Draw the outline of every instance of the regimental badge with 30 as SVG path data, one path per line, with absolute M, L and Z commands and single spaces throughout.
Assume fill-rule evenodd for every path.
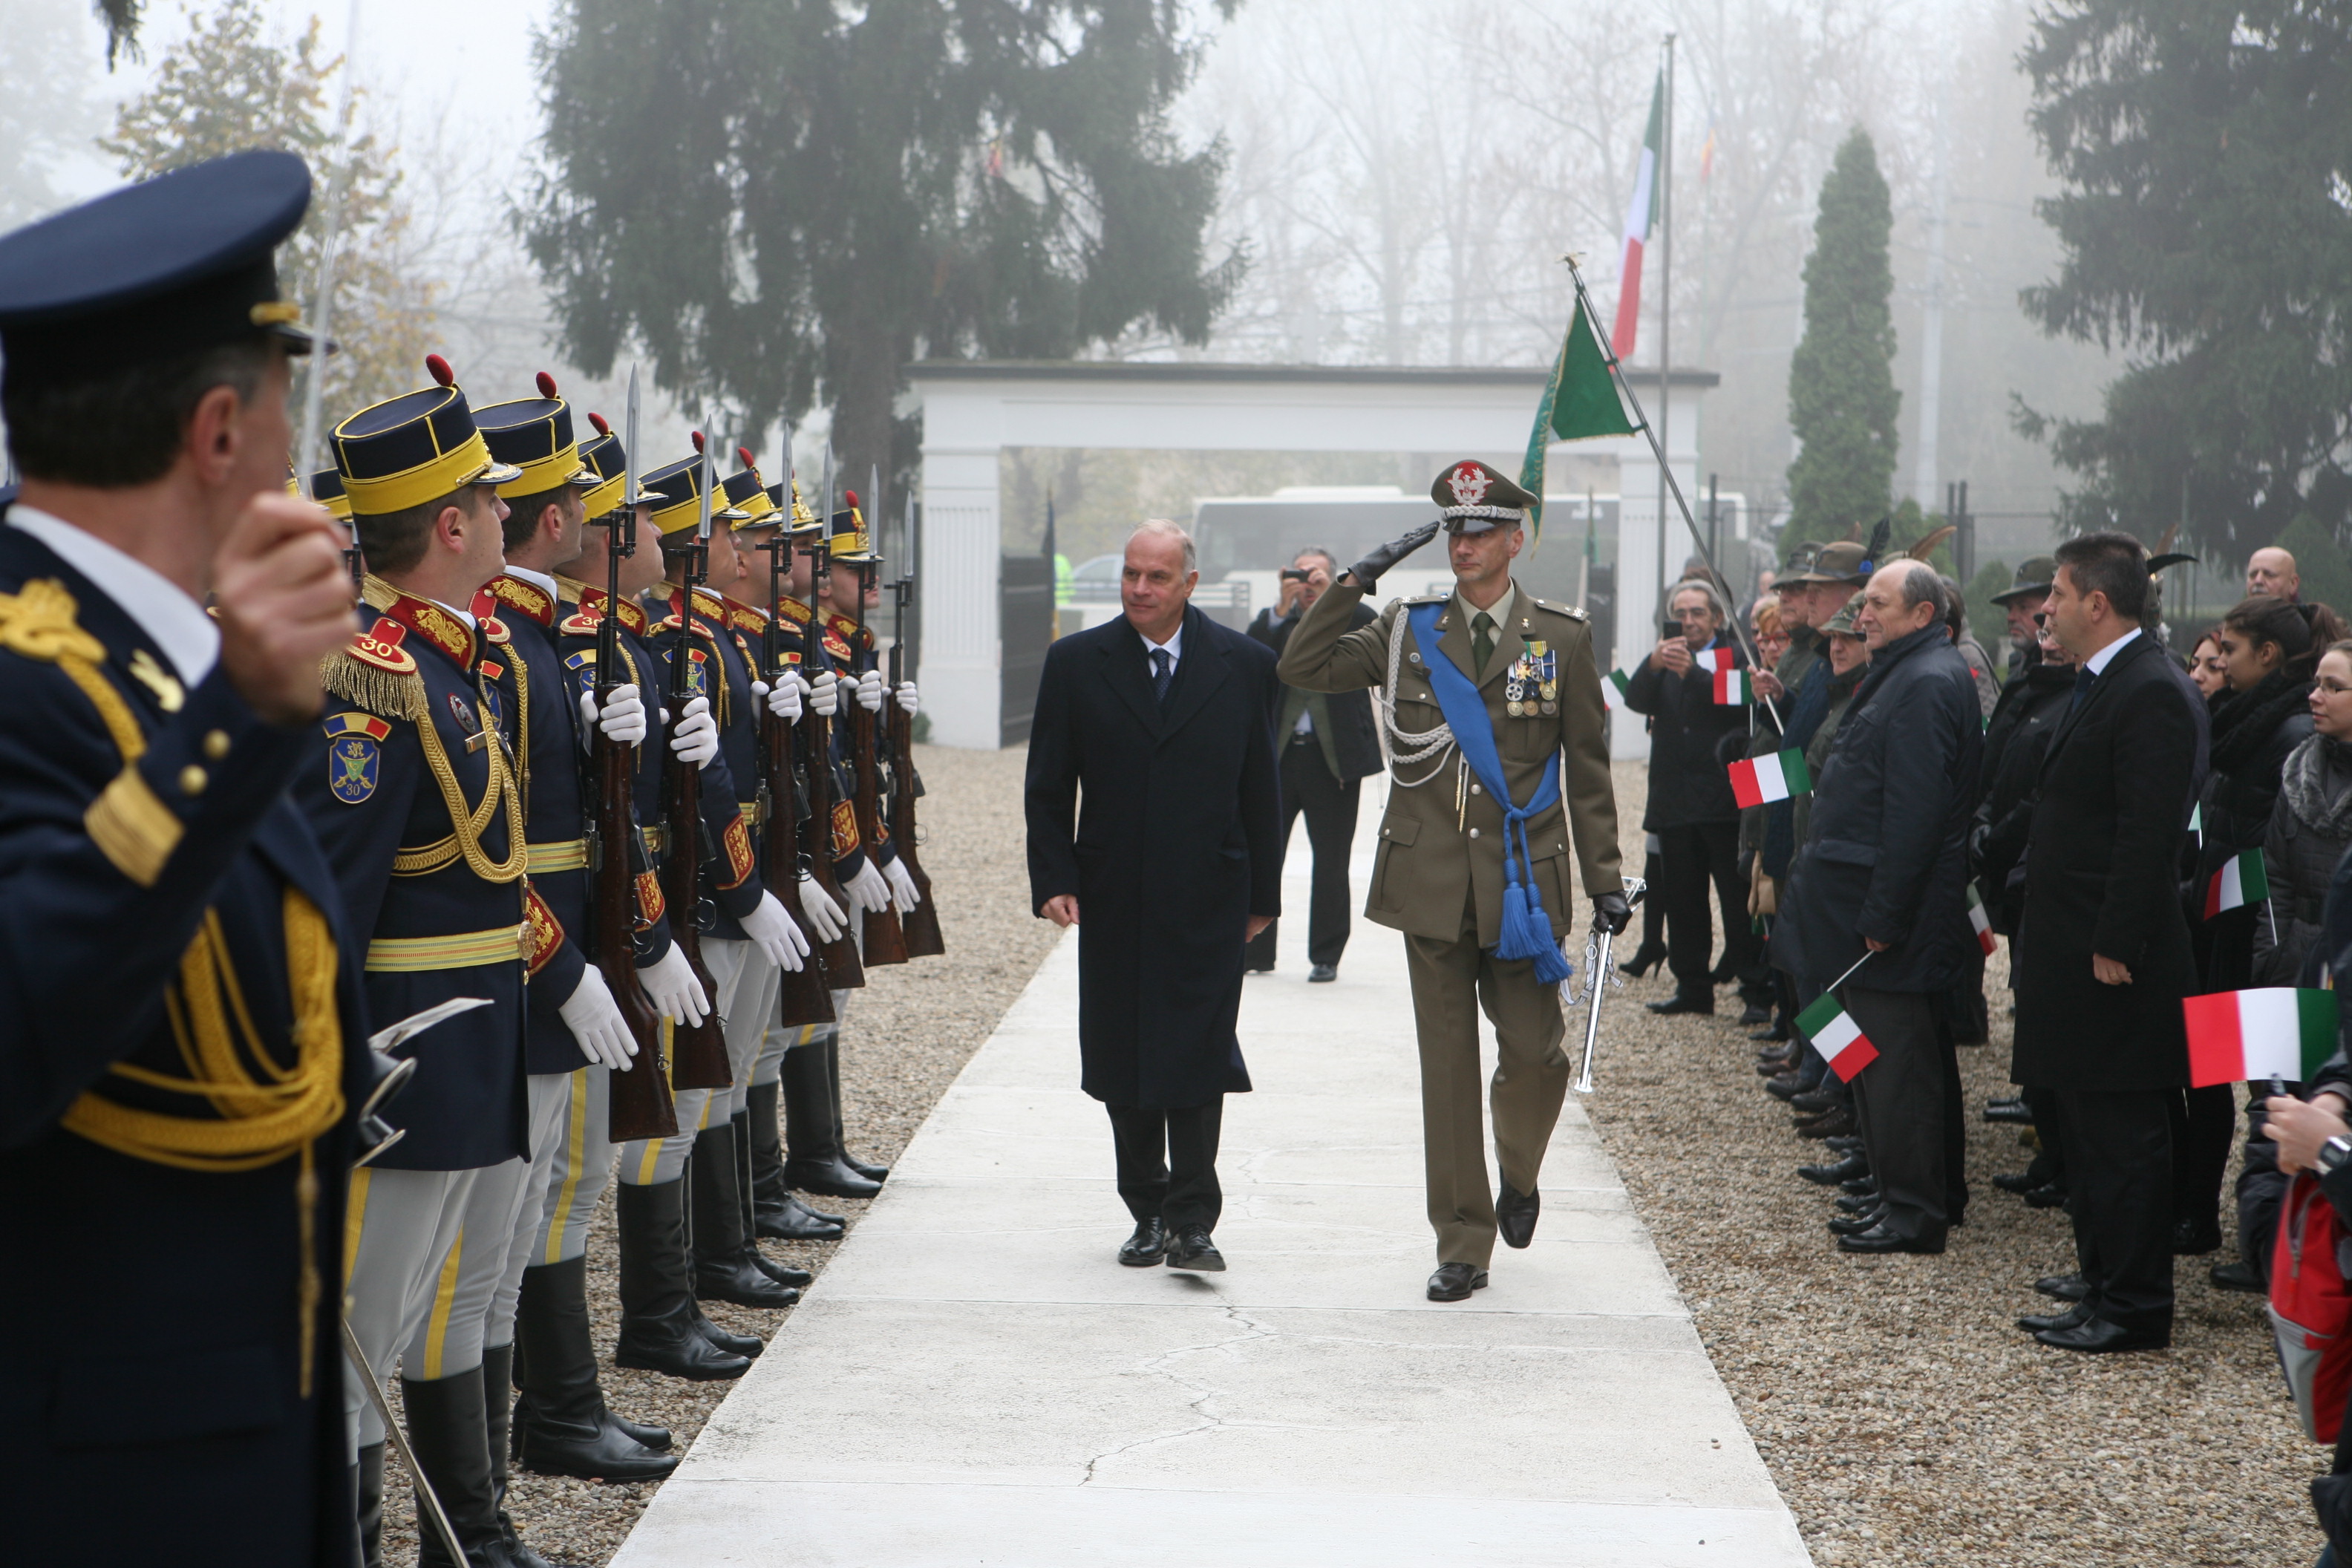
M 365 712 L 344 712 L 331 716 L 323 725 L 328 738 L 330 786 L 333 796 L 347 805 L 362 805 L 372 797 L 378 786 L 381 757 L 380 743 L 390 734 L 389 723 Z

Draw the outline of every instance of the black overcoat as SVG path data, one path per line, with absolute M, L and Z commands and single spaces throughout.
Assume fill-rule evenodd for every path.
M 2122 648 L 2053 733 L 2042 765 L 2026 854 L 2025 894 L 2014 954 L 2017 1008 L 2012 1078 L 2021 1084 L 2051 1089 L 2126 1090 L 2184 1086 L 2189 1080 L 2182 1000 L 2196 982 L 2189 934 L 2175 886 L 2177 856 L 2198 789 L 2204 718 L 2154 640 L 2143 634 Z M 2119 961 L 2132 973 L 2132 983 L 2110 986 L 2095 978 L 2091 961 L 2095 953 Z
M 1747 731 L 1750 718 L 1748 706 L 1715 703 L 1712 674 L 1696 665 L 1678 678 L 1644 658 L 1630 678 L 1624 705 L 1651 721 L 1651 750 L 1643 831 L 1648 832 L 1696 824 L 1737 821 L 1739 811 L 1725 763 L 1718 760 L 1717 749 L 1726 735 Z M 1747 668 L 1746 657 L 1727 636 L 1718 636 L 1708 647 L 1730 651 L 1735 667 Z
M 1183 1108 L 1251 1088 L 1235 1034 L 1247 917 L 1278 915 L 1282 852 L 1273 724 L 1281 691 L 1271 650 L 1187 607 L 1178 667 L 1164 715 L 1152 692 L 1145 643 L 1124 617 L 1057 640 L 1049 650 L 1039 687 L 1028 760 L 1026 809 L 1033 910 L 1064 893 L 1079 900 L 1082 1089 L 1108 1104 Z
M 1381 773 L 1386 765 L 1371 709 L 1370 690 L 1359 689 L 1324 694 L 1340 782 L 1347 783 Z M 1270 609 L 1262 610 L 1249 628 L 1248 636 L 1272 649 L 1279 660 L 1293 630 L 1303 617 L 1298 614 L 1276 619 Z M 1371 605 L 1359 603 L 1349 616 L 1349 630 L 1371 624 L 1378 617 Z

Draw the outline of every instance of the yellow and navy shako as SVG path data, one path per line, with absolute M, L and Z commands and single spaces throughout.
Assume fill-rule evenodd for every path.
M 859 505 L 856 491 L 845 489 L 843 493 L 845 510 L 834 513 L 829 525 L 830 560 L 838 563 L 879 564 L 881 558 L 873 552 L 872 541 Z
M 608 422 L 602 416 L 592 411 L 587 416 L 595 433 L 580 446 L 581 462 L 594 473 L 596 481 L 583 499 L 588 519 L 593 522 L 624 507 L 622 492 L 626 475 L 626 452 L 620 437 L 612 432 Z M 658 505 L 663 498 L 646 489 L 640 479 L 635 504 Z
M 535 379 L 540 396 L 488 405 L 473 416 L 492 458 L 519 469 L 518 476 L 497 486 L 501 498 L 512 500 L 554 490 L 568 485 L 588 491 L 599 485 L 599 476 L 582 462 L 568 404 L 559 395 L 554 377 L 541 370 Z
M 446 360 L 436 354 L 426 356 L 426 368 L 437 384 L 367 407 L 337 425 L 330 439 L 353 511 L 362 516 L 389 515 L 426 504 L 472 484 L 503 485 L 520 476 L 520 468 L 492 458 Z
M 784 521 L 781 509 L 761 479 L 751 449 L 740 446 L 736 452 L 744 468 L 721 481 L 721 490 L 729 508 L 744 514 L 731 525 L 736 531 L 773 527 Z
M 74 207 L 0 237 L 0 348 L 7 389 L 69 384 L 233 342 L 274 336 L 293 354 L 312 348 L 295 303 L 280 299 L 273 250 L 300 223 L 312 192 L 310 172 L 300 156 L 282 151 L 250 151 L 189 165 Z
M 313 474 L 310 489 L 312 499 L 328 509 L 332 515 L 340 521 L 349 522 L 352 515 L 352 506 L 338 468 L 329 468 Z
M 658 531 L 666 536 L 694 528 L 698 521 L 704 461 L 702 432 L 691 433 L 697 455 L 671 463 L 645 476 L 643 483 L 647 489 L 657 493 L 650 517 Z M 711 514 L 714 523 L 734 524 L 744 515 L 726 503 L 724 495 L 714 496 Z
M 820 531 L 824 525 L 803 499 L 794 479 L 790 480 L 790 520 L 787 531 L 794 536 Z M 785 482 L 767 486 L 764 492 L 772 505 L 781 510 L 785 507 Z
M 1523 524 L 1527 510 L 1537 499 L 1506 476 L 1474 459 L 1463 459 L 1450 465 L 1433 482 L 1430 493 L 1441 509 L 1441 517 L 1448 533 L 1481 533 L 1496 528 Z

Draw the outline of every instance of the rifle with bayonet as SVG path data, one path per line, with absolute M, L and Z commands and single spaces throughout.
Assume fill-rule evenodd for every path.
M 674 1136 L 678 1131 L 664 1047 L 663 1019 L 649 1004 L 637 979 L 639 914 L 637 851 L 642 846 L 632 801 L 633 748 L 604 734 L 600 728 L 593 731 L 590 766 L 594 803 L 588 822 L 593 937 L 591 956 L 630 1029 L 639 1051 L 630 1069 L 611 1074 L 607 1136 L 613 1143 Z M 597 630 L 594 690 L 600 714 L 609 702 L 614 688 L 625 683 L 620 632 L 620 562 L 635 552 L 639 390 L 634 368 L 628 389 L 621 503 L 607 520 L 607 597 Z
M 804 939 L 810 953 L 800 971 L 782 973 L 781 1021 L 793 1026 L 836 1021 L 818 937 L 799 904 L 798 886 L 805 862 L 801 847 L 800 796 L 793 768 L 793 725 L 763 708 L 760 716 L 760 797 L 765 813 L 761 842 L 761 877 Z M 762 548 L 768 556 L 770 616 L 763 635 L 762 667 L 771 683 L 784 680 L 789 672 L 782 656 L 781 625 L 788 575 L 793 493 L 789 433 L 785 441 L 782 519 Z
M 852 809 L 836 800 L 832 752 L 832 721 L 811 710 L 794 729 L 795 746 L 808 784 L 809 820 L 804 824 L 811 876 L 821 891 L 845 912 L 851 907 L 835 872 L 833 845 L 837 809 Z M 807 638 L 807 657 L 821 671 L 832 666 L 823 637 L 830 571 L 829 534 L 822 530 L 814 542 L 802 550 L 811 562 L 811 601 L 815 609 Z M 864 986 L 864 968 L 856 941 L 846 932 L 818 950 L 831 985 L 841 990 Z M 821 510 L 829 531 L 832 498 L 831 466 L 828 460 Z M 854 695 L 845 682 L 839 689 L 841 703 L 854 704 Z
M 852 703 L 845 711 L 849 722 L 848 747 L 852 770 L 854 808 L 861 840 L 880 870 L 879 847 L 887 839 L 881 814 L 877 742 L 881 713 L 869 713 L 861 704 Z M 903 963 L 910 959 L 907 941 L 896 909 L 887 907 L 865 911 L 863 959 L 868 966 Z M 865 559 L 852 563 L 857 584 L 853 618 L 856 630 L 851 641 L 854 661 L 863 663 L 869 643 L 866 626 L 866 596 L 875 584 L 879 567 L 873 548 L 879 537 L 869 524 Z M 883 693 L 884 712 L 898 711 L 895 687 Z M 868 500 L 878 503 L 877 493 L 870 484 Z M 854 492 L 847 499 L 853 510 L 857 505 Z
M 889 823 L 898 858 L 920 897 L 917 907 L 901 917 L 907 950 L 910 957 L 940 956 L 945 952 L 931 882 L 918 858 L 917 800 L 919 784 L 912 753 L 912 717 L 894 698 L 905 677 L 905 615 L 913 595 L 914 581 L 911 572 L 889 584 L 894 603 L 893 642 L 889 656 L 889 683 L 893 697 L 888 709 Z M 908 539 L 911 542 L 912 507 L 909 500 Z
M 675 1024 L 673 1086 L 682 1089 L 730 1088 L 733 1082 L 718 1008 L 719 994 L 699 948 L 702 932 L 715 919 L 715 910 L 701 887 L 707 835 L 701 816 L 700 766 L 673 751 L 665 760 L 663 799 L 666 852 L 661 880 L 670 914 L 672 934 L 711 1005 L 700 1025 Z M 707 576 L 712 507 L 710 462 L 701 434 L 693 437 L 700 459 L 697 479 L 699 510 L 695 539 L 684 553 L 667 699 L 672 725 L 681 721 L 688 703 L 697 695 L 694 595 Z M 724 675 L 714 647 L 711 664 L 714 686 Z

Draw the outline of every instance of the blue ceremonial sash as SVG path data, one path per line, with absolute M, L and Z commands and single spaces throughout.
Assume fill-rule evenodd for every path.
M 1411 607 L 1406 614 L 1418 647 L 1425 650 L 1423 667 L 1454 741 L 1487 793 L 1505 809 L 1504 863 L 1506 879 L 1500 930 L 1494 953 L 1504 960 L 1533 960 L 1538 983 L 1550 984 L 1568 979 L 1572 972 L 1552 933 L 1539 891 L 1532 881 L 1527 836 L 1528 819 L 1554 806 L 1559 800 L 1559 757 L 1549 758 L 1528 802 L 1514 805 L 1502 769 L 1490 714 L 1475 684 L 1440 650 L 1435 625 L 1443 605 L 1429 604 Z

